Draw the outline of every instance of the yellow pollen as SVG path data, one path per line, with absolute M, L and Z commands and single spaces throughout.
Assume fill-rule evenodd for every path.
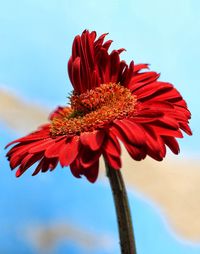
M 70 99 L 71 107 L 66 107 L 61 110 L 53 119 L 51 125 L 51 132 L 53 136 L 64 135 L 80 135 L 81 132 L 85 132 L 92 131 L 105 127 L 115 119 L 121 119 L 125 117 L 130 116 L 134 113 L 136 102 L 136 97 L 132 95 L 130 90 L 118 84 L 112 83 L 107 84 L 103 84 L 96 88 L 79 95 L 73 94 Z

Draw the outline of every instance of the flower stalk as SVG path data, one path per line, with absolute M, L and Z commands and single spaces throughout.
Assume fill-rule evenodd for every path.
M 131 216 L 129 204 L 126 190 L 122 175 L 120 170 L 116 170 L 109 166 L 105 160 L 106 172 L 111 186 L 117 217 L 118 224 L 118 228 L 120 240 L 121 253 L 124 254 L 136 254 L 136 248 L 134 235 Z

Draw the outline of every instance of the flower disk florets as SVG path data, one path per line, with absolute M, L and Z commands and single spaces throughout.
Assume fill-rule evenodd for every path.
M 52 120 L 51 127 L 51 132 L 53 136 L 66 135 L 76 135 L 86 131 L 92 131 L 103 128 L 115 119 L 120 119 L 133 114 L 136 102 L 136 97 L 132 95 L 130 90 L 118 84 L 112 83 L 107 84 L 103 84 L 96 88 L 88 91 L 79 95 L 73 94 L 70 99 L 71 107 L 63 108 L 61 112 L 55 116 Z

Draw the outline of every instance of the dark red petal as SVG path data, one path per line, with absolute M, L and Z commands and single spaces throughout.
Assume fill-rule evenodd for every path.
M 89 132 L 85 132 L 81 133 L 80 137 L 80 141 L 84 146 L 88 146 L 91 150 L 95 151 L 99 149 L 102 145 L 104 138 L 105 134 L 104 131 L 96 130 L 97 131 Z
M 95 163 L 88 168 L 84 169 L 83 174 L 84 175 L 85 175 L 88 180 L 92 183 L 94 183 L 97 179 L 99 171 L 99 161 L 98 159 Z
M 117 81 L 119 70 L 119 66 L 120 60 L 118 51 L 114 50 L 110 55 L 110 68 L 111 66 L 110 71 L 110 82 L 117 83 Z
M 44 172 L 48 171 L 49 167 L 49 161 L 50 159 L 44 157 L 43 160 L 42 169 L 41 167 L 41 172 L 43 172 L 44 174 Z
M 116 51 L 120 54 L 125 51 L 127 50 L 123 48 L 120 48 Z
M 109 33 L 105 33 L 101 35 L 96 41 L 95 43 L 94 41 L 94 46 L 97 48 L 101 46 L 102 46 L 103 42 L 105 38 L 108 34 Z
M 76 59 L 77 56 L 80 56 L 80 50 L 81 52 L 80 46 L 81 38 L 78 34 L 74 39 L 72 46 L 72 58 L 73 60 Z
M 87 60 L 86 60 L 89 67 L 89 68 L 93 70 L 94 68 L 94 56 L 95 58 L 93 45 L 94 41 L 94 38 L 91 38 L 91 33 L 90 35 L 85 37 L 85 45 L 82 45 L 83 47 L 82 51 L 83 50 L 85 49 L 85 55 L 87 56 Z
M 112 44 L 113 41 L 111 40 L 106 41 L 103 45 L 103 48 L 107 50 L 109 49 L 111 44 Z
M 143 69 L 149 69 L 149 64 L 138 64 L 134 66 L 134 72 L 137 72 Z
M 188 124 L 183 122 L 180 122 L 180 127 L 183 131 L 189 135 L 192 135 L 192 132 Z
M 110 61 L 108 52 L 106 50 L 102 49 L 101 52 L 100 51 L 96 57 L 97 63 L 99 67 L 97 68 L 99 68 L 99 72 L 101 77 L 101 81 L 102 85 L 104 83 L 109 83 L 110 81 Z
M 146 144 L 147 154 L 152 157 L 152 158 L 156 160 L 161 161 L 166 154 L 166 149 L 161 139 L 154 131 L 150 126 L 146 125 L 143 126 L 143 127 L 145 131 L 146 140 Z
M 42 151 L 41 153 L 33 154 L 29 154 L 25 157 L 23 159 L 21 162 L 21 167 L 24 169 L 26 169 L 30 167 L 36 162 L 40 160 L 43 156 L 43 155 Z
M 106 142 L 104 144 L 103 148 L 105 152 L 105 153 L 109 153 L 111 155 L 116 157 L 120 157 L 121 153 L 121 150 L 119 142 L 116 137 L 112 131 L 110 131 L 107 138 L 106 137 Z
M 121 82 L 123 86 L 128 87 L 131 80 L 133 76 L 134 70 L 134 63 L 135 62 L 131 61 L 128 70 L 127 68 L 126 76 L 125 74 Z
M 174 137 L 163 136 L 162 138 L 164 142 L 171 150 L 174 154 L 178 154 L 180 150 L 179 147 L 178 143 Z
M 73 61 L 72 56 L 71 56 L 68 62 L 68 72 L 69 78 L 71 82 L 72 83 L 73 83 L 72 74 L 72 67 Z
M 119 65 L 119 69 L 118 78 L 117 79 L 120 84 L 122 80 L 122 77 L 124 76 L 124 72 L 126 72 L 126 71 L 128 67 L 128 66 L 125 61 L 122 60 Z
M 56 166 L 58 162 L 58 159 L 56 158 L 44 158 L 44 162 L 42 166 L 42 171 L 43 173 L 48 171 L 48 170 L 52 171 Z
M 32 176 L 34 176 L 40 172 L 43 166 L 43 164 L 45 160 L 44 158 L 42 159 L 41 160 L 36 168 L 33 173 Z
M 73 84 L 76 84 L 75 88 L 74 86 L 75 91 L 77 90 L 81 92 L 83 91 L 83 87 L 81 77 L 81 71 L 80 73 L 81 69 L 80 70 L 81 66 L 81 61 L 80 57 L 77 57 L 74 61 L 72 65 L 72 69 L 71 73 L 72 81 Z
M 55 169 L 58 163 L 58 158 L 52 158 L 51 162 L 49 164 L 49 170 L 52 171 Z
M 62 167 L 67 166 L 73 162 L 77 156 L 79 151 L 79 137 L 75 136 L 68 140 L 66 142 L 60 151 L 59 157 L 60 163 Z
M 43 156 L 43 153 L 40 153 L 36 154 L 29 154 L 25 157 L 24 158 L 21 162 L 21 164 L 19 168 L 16 173 L 17 178 L 18 177 L 22 175 L 25 171 L 35 163 L 40 160 Z
M 72 174 L 77 178 L 81 178 L 81 170 L 80 163 L 78 158 L 76 158 L 70 165 L 70 169 Z
M 117 170 L 121 168 L 122 164 L 121 165 L 121 160 L 120 156 L 113 156 L 113 155 L 106 152 L 103 153 L 104 158 L 109 165 L 110 166 L 115 169 Z
M 124 145 L 126 149 L 130 155 L 133 159 L 139 161 L 145 158 L 146 156 L 147 151 L 146 150 L 144 146 L 143 148 L 139 147 L 139 148 L 131 144 L 125 143 L 124 144 Z
M 82 150 L 81 150 L 79 159 L 81 167 L 83 168 L 87 168 L 94 164 L 94 162 L 98 160 L 101 154 L 101 151 L 100 150 L 94 151 L 90 151 L 92 150 L 85 148 L 87 147 L 82 147 Z

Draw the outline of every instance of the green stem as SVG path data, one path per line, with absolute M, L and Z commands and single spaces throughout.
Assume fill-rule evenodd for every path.
M 109 179 L 112 191 L 117 216 L 120 241 L 121 251 L 122 254 L 136 254 L 136 248 L 133 230 L 132 222 L 129 205 L 125 186 L 120 170 L 116 170 L 108 166 L 107 162 L 105 161 L 107 176 Z

